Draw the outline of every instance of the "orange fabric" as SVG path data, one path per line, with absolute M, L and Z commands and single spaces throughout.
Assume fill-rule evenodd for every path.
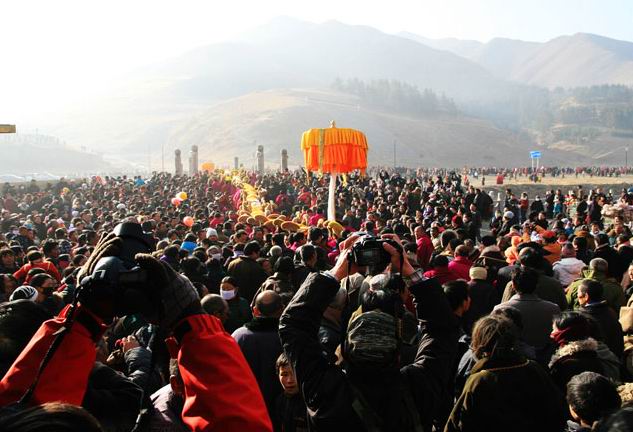
M 561 257 L 561 245 L 557 243 L 551 243 L 543 245 L 543 249 L 548 252 L 551 254 L 544 257 L 550 264 L 552 264 L 557 261 L 560 261 Z
M 192 329 L 183 336 L 180 346 L 174 346 L 173 341 L 167 345 L 173 350 L 178 350 L 178 361 L 185 388 L 185 401 L 182 420 L 195 432 L 272 432 L 272 427 L 264 401 L 255 378 L 239 347 L 233 338 L 225 332 L 218 319 L 210 315 L 195 315 L 185 318 Z M 95 345 L 89 332 L 80 322 L 75 322 L 70 332 L 65 338 L 45 369 L 33 395 L 33 402 L 37 404 L 57 401 L 78 405 L 82 402 L 89 376 L 96 358 Z M 0 406 L 5 406 L 18 400 L 31 384 L 42 360 L 54 338 L 57 331 L 62 327 L 67 308 L 59 317 L 44 322 L 40 328 L 0 382 Z
M 327 128 L 329 129 L 311 129 L 303 133 L 301 146 L 304 156 L 305 167 L 308 172 L 347 173 L 357 169 L 364 173 L 367 167 L 367 151 L 368 147 L 366 137 L 362 132 L 352 129 Z M 320 144 L 323 137 L 322 161 Z
M 96 357 L 95 346 L 90 333 L 80 322 L 76 322 L 68 333 L 44 370 L 33 394 L 33 404 L 41 404 L 47 402 L 62 402 L 77 405 L 81 405 L 85 393 L 86 385 Z M 59 317 L 45 321 L 12 365 L 0 382 L 0 406 L 5 406 L 18 401 L 33 382 L 36 373 L 51 344 L 56 337 L 56 332 L 62 328 L 69 306 L 62 311 Z

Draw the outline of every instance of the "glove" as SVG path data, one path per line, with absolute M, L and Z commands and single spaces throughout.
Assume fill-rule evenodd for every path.
M 108 234 L 104 233 L 98 242 L 93 252 L 82 267 L 77 276 L 78 283 L 81 283 L 83 278 L 93 273 L 98 261 L 102 258 L 119 255 L 123 246 L 123 241 L 112 232 Z
M 98 261 L 102 258 L 119 255 L 123 245 L 122 239 L 118 237 L 113 233 L 108 234 L 103 234 L 96 246 L 95 249 L 77 275 L 77 286 L 79 286 L 84 278 L 93 274 Z M 80 300 L 82 307 L 87 308 L 105 322 L 110 323 L 115 314 L 115 309 L 114 300 L 98 293 L 94 293 L 91 295 L 84 295 L 80 296 Z
M 152 299 L 156 306 L 151 313 L 145 313 L 147 321 L 158 324 L 164 330 L 171 331 L 176 324 L 185 317 L 203 312 L 198 294 L 195 288 L 188 278 L 174 271 L 168 264 L 158 260 L 149 254 L 136 254 L 135 259 L 139 266 L 148 273 L 148 287 L 150 292 L 158 295 Z

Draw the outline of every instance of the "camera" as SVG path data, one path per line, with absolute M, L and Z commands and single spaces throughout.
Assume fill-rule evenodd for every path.
M 152 239 L 143 232 L 139 224 L 126 222 L 118 225 L 114 230 L 115 234 L 122 239 L 123 246 L 118 256 L 112 256 L 99 259 L 92 274 L 82 279 L 81 286 L 80 300 L 88 303 L 109 300 L 115 305 L 114 313 L 119 316 L 142 312 L 151 310 L 154 306 L 151 301 L 151 288 L 148 283 L 148 273 L 139 267 L 134 260 L 134 256 L 138 253 L 147 253 L 151 251 Z
M 354 263 L 359 266 L 362 266 L 384 268 L 391 262 L 391 255 L 384 249 L 383 245 L 388 244 L 392 246 L 401 254 L 403 253 L 402 247 L 398 243 L 391 239 L 380 239 L 370 236 L 365 236 L 353 245 L 349 258 L 350 262 Z

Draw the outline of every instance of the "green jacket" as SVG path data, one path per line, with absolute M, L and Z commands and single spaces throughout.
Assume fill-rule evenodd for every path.
M 585 279 L 592 279 L 601 283 L 604 289 L 603 296 L 609 306 L 619 315 L 620 308 L 626 304 L 626 301 L 623 288 L 612 278 L 608 278 L 605 274 L 591 270 L 583 270 L 582 275 L 584 279 L 579 279 L 571 283 L 567 289 L 566 297 L 569 304 L 574 309 L 580 309 L 580 304 L 578 303 L 577 294 L 578 288 L 581 282 Z
M 537 363 L 517 355 L 514 359 L 495 360 L 483 359 L 475 364 L 460 396 L 453 409 L 443 432 L 461 431 L 466 432 L 494 431 L 533 432 L 559 432 L 564 429 L 566 408 L 563 397 L 546 370 Z

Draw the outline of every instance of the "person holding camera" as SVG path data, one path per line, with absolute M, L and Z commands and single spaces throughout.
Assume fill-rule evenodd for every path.
M 307 406 L 310 431 L 361 430 L 418 431 L 429 430 L 440 409 L 450 384 L 451 368 L 457 352 L 458 325 L 440 285 L 433 279 L 425 279 L 420 270 L 415 272 L 402 252 L 399 240 L 396 235 L 385 235 L 388 241 L 373 241 L 372 250 L 359 251 L 365 258 L 387 254 L 387 262 L 378 263 L 383 269 L 389 266 L 388 276 L 402 281 L 391 285 L 403 289 L 407 286 L 413 296 L 421 326 L 421 337 L 414 363 L 400 368 L 399 349 L 401 341 L 399 320 L 402 308 L 399 292 L 365 293 L 370 303 L 388 305 L 380 309 L 363 308 L 363 312 L 350 322 L 341 349 L 346 365 L 342 368 L 330 361 L 323 351 L 318 338 L 319 325 L 324 311 L 338 292 L 341 279 L 358 271 L 358 257 L 350 264 L 350 251 L 360 236 L 352 235 L 340 245 L 341 255 L 331 271 L 311 273 L 286 309 L 281 319 L 279 332 L 283 347 L 296 374 L 296 378 Z
M 256 381 L 237 344 L 225 331 L 217 318 L 204 313 L 197 292 L 189 280 L 148 254 L 149 246 L 139 225 L 135 223 L 123 223 L 101 240 L 79 277 L 81 288 L 77 305 L 69 305 L 56 318 L 44 322 L 0 382 L 0 406 L 6 406 L 20 401 L 19 406 L 59 402 L 80 405 L 86 391 L 87 380 L 95 360 L 95 346 L 114 317 L 139 312 L 147 321 L 158 325 L 170 337 L 169 344 L 177 358 L 184 386 L 185 400 L 182 415 L 183 421 L 194 431 L 272 431 L 272 426 Z

